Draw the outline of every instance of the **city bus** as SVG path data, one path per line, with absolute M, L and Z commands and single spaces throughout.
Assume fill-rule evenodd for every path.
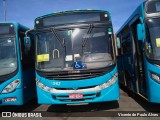
M 139 6 L 120 29 L 117 33 L 118 54 L 117 61 L 119 73 L 119 81 L 122 86 L 126 88 L 127 88 L 128 93 L 135 93 L 139 95 L 148 101 L 152 103 L 160 103 L 160 95 L 158 91 L 160 91 L 160 33 L 159 35 L 160 29 L 160 1 L 158 0 L 148 0 L 150 1 L 146 1 Z
M 76 105 L 80 105 L 98 102 L 115 101 L 119 100 L 119 91 L 118 78 L 115 49 L 116 48 L 115 43 L 111 18 L 109 12 L 105 11 L 97 10 L 73 10 L 71 11 L 67 11 L 57 12 L 39 17 L 35 19 L 35 27 L 34 31 L 35 35 L 36 62 L 36 80 L 38 103 L 41 104 L 55 104 Z
M 35 74 L 34 65 L 35 67 L 34 60 L 35 62 L 34 49 L 34 45 L 33 38 L 34 36 L 30 34 L 29 35 L 32 39 L 32 40 L 29 45 L 25 43 L 24 39 L 25 33 L 29 29 L 15 22 L 3 22 L 5 23 L 0 23 L 0 106 L 11 105 L 22 105 L 36 96 L 36 89 Z

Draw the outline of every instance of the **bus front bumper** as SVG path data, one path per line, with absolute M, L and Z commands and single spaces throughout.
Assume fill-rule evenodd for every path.
M 69 93 L 53 93 L 47 92 L 41 89 L 37 86 L 38 99 L 38 103 L 41 104 L 73 104 L 71 105 L 78 104 L 84 104 L 100 102 L 114 101 L 119 99 L 120 94 L 119 91 L 118 81 L 111 86 L 105 89 L 97 91 L 87 92 L 88 91 L 80 93 L 81 94 L 83 94 L 83 98 L 79 99 L 70 99 L 69 97 Z
M 14 92 L 6 94 L 0 94 L 0 106 L 13 105 L 22 105 L 23 104 L 23 100 L 22 91 L 23 93 L 22 89 L 16 89 Z
M 155 82 L 153 79 L 149 78 L 149 81 L 150 85 L 148 89 L 150 90 L 148 90 L 149 96 L 148 97 L 148 101 L 154 103 L 160 103 L 160 92 L 159 94 L 160 88 L 160 83 Z

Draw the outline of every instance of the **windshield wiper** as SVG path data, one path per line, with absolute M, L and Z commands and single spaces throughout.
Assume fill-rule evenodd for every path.
M 56 28 L 51 28 L 51 30 L 54 36 L 60 43 L 63 48 L 65 47 L 65 40 L 64 38 L 62 42 L 55 29 Z
M 86 45 L 88 40 L 90 39 L 91 35 L 88 34 L 90 34 L 91 33 L 94 26 L 92 25 L 94 24 L 90 24 L 86 35 L 84 38 L 82 38 L 82 55 L 84 51 L 83 50 Z M 88 35 L 89 35 L 90 36 L 86 36 Z
M 93 24 L 90 24 L 86 36 L 84 38 L 82 38 L 82 48 L 86 46 L 87 40 L 89 40 L 90 39 L 91 35 L 89 35 L 92 32 L 92 29 L 93 29 Z M 88 36 L 89 35 L 89 36 Z

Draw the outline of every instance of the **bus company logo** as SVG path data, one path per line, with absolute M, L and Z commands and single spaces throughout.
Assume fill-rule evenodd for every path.
M 11 112 L 2 112 L 2 117 L 11 117 Z
M 34 117 L 42 117 L 42 114 L 40 113 L 33 113 L 35 112 L 31 113 L 19 113 L 11 112 L 13 113 L 9 112 L 2 112 L 2 116 L 0 117 L 8 118 L 13 117 L 17 117 L 21 118 L 28 117 L 32 118 L 32 117 L 36 118 Z

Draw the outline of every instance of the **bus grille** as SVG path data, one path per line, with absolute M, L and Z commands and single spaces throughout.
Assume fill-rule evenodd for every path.
M 52 98 L 55 100 L 57 100 L 61 102 L 83 102 L 95 99 L 95 98 L 100 96 L 100 92 L 96 93 L 88 94 L 84 94 L 82 99 L 71 99 L 70 100 L 69 95 L 52 95 Z
M 93 78 L 103 76 L 108 73 L 112 71 L 115 67 L 115 63 L 114 65 L 112 65 L 108 67 L 96 69 L 85 70 L 81 70 L 65 71 L 49 71 L 51 72 L 39 71 L 37 69 L 37 73 L 42 77 L 50 80 L 80 80 Z
M 79 87 L 78 90 L 84 89 L 88 89 L 95 88 L 97 85 L 93 86 L 89 86 L 85 87 Z M 54 88 L 57 90 L 73 90 L 73 88 Z
M 106 73 L 104 72 L 96 72 L 92 73 L 87 73 L 73 74 L 63 74 L 59 75 L 49 74 L 45 76 L 47 80 L 48 79 L 61 80 L 79 80 L 93 78 L 97 77 L 102 76 Z

